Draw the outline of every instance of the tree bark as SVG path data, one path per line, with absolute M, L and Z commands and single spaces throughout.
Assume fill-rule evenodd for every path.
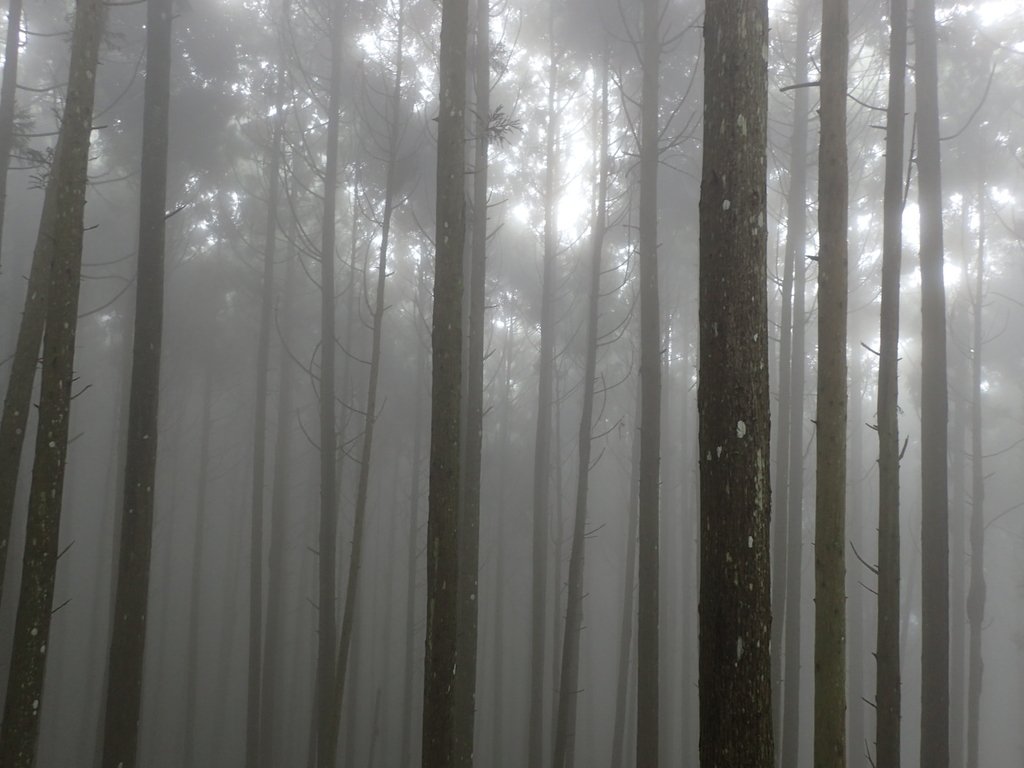
M 890 39 L 883 226 L 880 338 L 877 409 L 879 449 L 878 600 L 876 650 L 876 768 L 899 768 L 901 744 L 900 587 L 900 508 L 898 405 L 898 381 L 900 282 L 902 255 L 903 176 L 907 26 L 907 0 L 890 0 Z
M 769 649 L 771 625 L 769 535 L 770 510 L 766 266 L 766 180 L 768 11 L 762 0 L 726 0 L 708 5 L 704 23 L 705 63 L 704 149 L 700 209 L 700 381 L 698 389 L 701 523 L 700 620 L 700 764 L 741 768 L 768 768 L 773 762 Z
M 137 288 L 126 453 L 125 482 L 117 588 L 109 660 L 109 682 L 105 710 L 103 768 L 133 768 L 136 764 L 141 702 L 156 476 L 161 349 L 162 340 L 168 132 L 173 4 L 170 0 L 152 0 L 147 7 L 147 65 L 144 104 Z
M 949 553 L 947 471 L 948 413 L 945 295 L 943 271 L 943 235 L 935 0 L 919 0 L 914 11 L 916 63 L 918 146 L 918 197 L 920 216 L 920 248 L 922 333 L 921 342 L 922 399 L 921 404 L 921 480 L 922 486 L 921 599 L 922 668 L 920 762 L 930 768 L 949 768 Z
M 455 679 L 459 569 L 458 545 L 460 478 L 462 343 L 462 262 L 465 237 L 464 159 L 468 17 L 468 0 L 443 0 L 440 57 L 440 96 L 438 134 L 434 299 L 432 323 L 432 345 L 433 353 L 430 476 L 428 503 L 427 585 L 422 767 L 427 768 L 447 768 L 454 764 L 456 740 L 453 695 Z
M 20 589 L 0 737 L 0 767 L 9 768 L 31 767 L 35 761 L 40 720 L 58 550 L 74 366 L 75 342 L 84 228 L 83 224 L 98 52 L 105 21 L 105 9 L 98 0 L 79 0 L 76 7 L 68 86 L 56 160 L 48 186 L 52 188 L 52 228 L 41 229 L 40 239 L 52 238 L 52 267 L 48 272 L 49 291 L 44 323 L 47 329 L 43 343 L 43 367 L 37 431 Z M 33 356 L 39 347 L 36 339 Z

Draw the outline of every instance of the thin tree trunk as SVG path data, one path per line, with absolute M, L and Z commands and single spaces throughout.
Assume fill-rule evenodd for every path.
M 23 0 L 9 0 L 7 33 L 4 54 L 5 59 L 2 78 L 0 85 L 0 254 L 2 254 L 3 233 L 5 216 L 7 182 L 14 135 L 14 120 L 16 112 L 16 94 L 18 67 L 20 55 L 20 37 Z
M 456 718 L 456 767 L 467 768 L 473 767 L 477 671 L 480 498 L 484 407 L 483 402 L 483 372 L 485 328 L 489 120 L 490 108 L 490 0 L 475 0 L 476 22 L 474 116 L 472 233 L 469 272 L 468 358 L 467 366 L 464 462 L 462 480 L 463 487 L 459 551 L 460 560 L 458 657 L 455 694 Z
M 866 643 L 864 602 L 864 588 L 860 583 L 867 575 L 859 563 L 846 574 L 848 647 L 846 663 L 847 687 L 847 766 L 864 765 L 869 751 L 867 736 L 865 710 L 866 692 L 864 682 L 864 667 Z M 864 367 L 854 354 L 851 358 L 850 385 L 853 395 L 850 399 L 848 475 L 853 480 L 848 485 L 848 509 L 846 538 L 858 552 L 865 552 L 864 521 L 866 509 L 864 502 L 864 466 L 863 432 L 864 424 L 863 403 L 866 398 L 864 387 Z
M 846 127 L 848 48 L 848 0 L 825 0 L 823 10 L 820 101 L 819 196 L 818 218 L 820 242 L 818 280 L 818 374 L 816 428 L 816 484 L 815 507 L 814 762 L 815 768 L 843 768 L 846 759 L 845 578 L 846 529 L 845 524 L 847 413 L 847 247 L 848 189 Z
M 144 658 L 157 457 L 159 392 L 163 312 L 163 286 L 166 208 L 168 126 L 170 87 L 172 1 L 154 0 L 147 6 L 147 52 L 140 203 L 139 249 L 135 321 L 126 452 L 125 482 L 117 590 L 109 662 L 109 687 L 106 695 L 103 768 L 133 768 L 136 763 Z
M 659 515 L 661 424 L 661 321 L 659 305 L 657 244 L 657 176 L 659 160 L 658 80 L 659 74 L 661 1 L 644 0 L 642 29 L 643 67 L 640 138 L 640 192 L 639 215 L 640 383 L 641 389 L 640 454 L 638 533 L 638 651 L 637 732 L 637 768 L 657 768 L 659 740 L 658 686 L 659 670 Z
M 197 751 L 196 724 L 198 704 L 199 666 L 199 631 L 202 614 L 201 610 L 202 563 L 205 537 L 206 505 L 209 477 L 209 445 L 210 441 L 212 373 L 208 365 L 204 378 L 200 427 L 201 431 L 195 523 L 192 551 L 193 557 L 190 591 L 188 632 L 185 670 L 186 684 L 184 746 L 187 766 L 194 768 L 199 765 Z
M 494 674 L 492 712 L 493 733 L 490 768 L 502 768 L 505 760 L 504 737 L 504 723 L 506 708 L 504 680 L 505 612 L 504 594 L 506 561 L 505 525 L 508 461 L 500 461 L 498 468 L 499 475 L 495 541 L 497 545 L 495 568 L 496 593 L 494 599 L 494 620 L 495 642 L 492 659 Z M 508 457 L 512 422 L 512 341 L 513 330 L 510 323 L 507 329 L 504 359 L 503 412 L 499 456 Z
M 403 43 L 403 24 L 404 0 L 399 0 L 395 77 L 390 103 L 390 128 L 388 165 L 373 311 L 370 366 L 365 409 L 365 417 L 353 528 L 352 546 L 333 687 L 332 728 L 327 741 L 321 745 L 321 768 L 333 768 L 335 762 L 338 732 L 345 689 L 349 653 L 355 625 L 355 613 L 363 551 L 364 532 L 372 463 L 372 453 L 377 415 L 377 399 L 381 360 L 383 322 L 385 309 L 385 288 L 390 230 L 395 203 L 397 180 L 396 171 L 400 125 Z
M 901 747 L 900 576 L 898 381 L 900 279 L 902 256 L 903 177 L 907 24 L 906 0 L 890 0 L 890 40 L 884 200 L 879 371 L 878 376 L 877 415 L 879 447 L 878 600 L 876 650 L 876 768 L 899 768 Z
M 462 347 L 462 262 L 465 237 L 464 159 L 466 93 L 465 72 L 468 42 L 468 0 L 443 0 L 440 45 L 440 95 L 438 133 L 434 300 L 432 322 L 433 367 L 427 561 L 427 605 L 424 683 L 423 743 L 422 768 L 447 768 L 454 764 L 455 750 L 454 689 L 458 627 L 457 590 L 460 569 L 458 546 L 460 475 Z
M 553 396 L 555 271 L 558 245 L 558 224 L 554 197 L 559 172 L 556 153 L 559 122 L 555 106 L 558 66 L 554 37 L 555 4 L 550 9 L 549 32 L 550 45 L 548 77 L 544 214 L 544 251 L 543 258 L 537 419 L 534 454 L 532 503 L 533 511 L 531 623 L 531 654 L 528 762 L 529 768 L 544 768 L 544 742 L 545 696 L 544 673 L 547 606 L 549 511 L 549 493 Z
M 51 229 L 42 230 L 41 237 L 53 236 L 52 265 L 45 319 L 47 330 L 43 344 L 43 367 L 37 434 L 29 502 L 26 540 L 7 689 L 0 734 L 0 764 L 6 768 L 29 768 L 35 763 L 58 550 L 68 435 L 84 228 L 83 223 L 98 52 L 105 21 L 105 9 L 98 0 L 78 0 L 76 11 L 67 94 L 59 141 L 60 147 L 52 173 L 54 221 Z
M 616 688 L 616 705 L 610 766 L 614 768 L 624 768 L 626 708 L 632 646 L 633 629 L 635 621 L 634 592 L 636 588 L 636 553 L 637 547 L 639 464 L 640 458 L 640 437 L 638 426 L 633 435 L 631 470 L 628 498 L 627 534 L 624 579 L 624 599 L 620 627 Z M 640 405 L 638 395 L 637 410 L 637 420 L 639 419 Z
M 932 768 L 949 768 L 949 548 L 947 479 L 948 405 L 941 173 L 939 131 L 938 82 L 935 0 L 919 0 L 914 11 L 916 64 L 918 145 L 917 161 L 920 226 L 921 311 L 922 315 L 921 356 L 922 395 L 921 428 L 922 538 L 921 542 L 922 586 L 921 610 L 922 666 L 920 764 Z
M 794 293 L 794 270 L 802 268 L 806 235 L 806 205 L 807 169 L 806 154 L 809 93 L 805 87 L 795 90 L 790 147 L 789 192 L 787 200 L 787 222 L 782 289 L 782 313 L 780 330 L 778 430 L 775 449 L 776 463 L 774 508 L 778 511 L 773 530 L 773 631 L 772 638 L 773 730 L 780 757 L 783 740 L 784 703 L 783 696 L 785 678 L 799 668 L 799 659 L 791 659 L 784 651 L 785 618 L 789 610 L 787 569 L 790 565 L 790 556 L 787 512 L 790 508 L 791 440 L 802 441 L 802 426 L 797 423 L 797 433 L 793 432 L 793 412 L 795 404 L 793 389 L 794 352 L 793 341 L 796 334 L 793 309 Z M 808 78 L 809 2 L 802 0 L 798 4 L 794 75 L 794 83 L 804 83 Z M 800 571 L 799 551 L 792 565 Z
M 317 765 L 321 768 L 335 768 L 328 758 L 333 759 L 337 736 L 334 695 L 336 640 L 336 562 L 338 505 L 337 470 L 337 444 L 335 396 L 335 324 L 336 310 L 335 287 L 336 198 L 337 194 L 341 80 L 341 6 L 335 3 L 330 6 L 328 24 L 330 39 L 330 71 L 320 259 L 321 311 L 319 416 L 320 458 L 320 507 L 318 577 L 319 590 L 318 609 L 316 710 L 317 734 Z
M 601 116 L 600 163 L 591 233 L 591 249 L 582 401 L 578 439 L 578 463 L 575 512 L 570 556 L 565 628 L 562 639 L 561 668 L 558 684 L 558 702 L 552 768 L 573 768 L 570 756 L 574 751 L 578 701 L 579 647 L 583 616 L 583 588 L 589 480 L 591 467 L 592 437 L 600 297 L 600 283 L 606 226 L 608 172 L 607 155 L 608 137 L 607 114 L 608 92 L 607 78 L 603 78 Z
M 985 522 L 984 517 L 984 460 L 982 436 L 982 397 L 983 299 L 985 256 L 985 188 L 983 184 L 979 192 L 978 207 L 978 241 L 975 271 L 975 289 L 973 299 L 973 333 L 971 363 L 972 384 L 971 432 L 972 478 L 971 496 L 972 506 L 969 528 L 971 550 L 970 585 L 967 600 L 967 614 L 969 625 L 969 655 L 968 674 L 966 768 L 978 768 L 980 761 L 980 710 L 983 674 L 982 635 L 987 590 L 984 569 Z

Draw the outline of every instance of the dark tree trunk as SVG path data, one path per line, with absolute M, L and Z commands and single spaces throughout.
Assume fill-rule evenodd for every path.
M 132 768 L 136 765 L 145 643 L 156 476 L 160 371 L 163 316 L 163 290 L 166 206 L 168 128 L 173 8 L 172 0 L 154 0 L 147 5 L 147 67 L 145 88 L 136 305 L 126 451 L 125 481 L 117 587 L 109 661 L 109 681 L 105 710 L 103 768 Z
M 846 574 L 845 591 L 847 595 L 846 622 L 848 637 L 846 665 L 847 685 L 846 700 L 847 766 L 866 766 L 866 755 L 870 754 L 867 737 L 865 704 L 867 697 L 864 682 L 866 648 L 864 583 L 871 574 L 858 562 Z M 857 355 L 851 355 L 850 388 L 849 432 L 848 477 L 852 480 L 848 485 L 848 508 L 846 537 L 850 547 L 861 553 L 865 552 L 865 518 L 864 487 L 865 483 L 864 458 L 864 415 L 863 406 L 866 396 L 864 385 L 864 368 Z
M 890 40 L 884 200 L 880 335 L 877 413 L 879 449 L 878 598 L 876 650 L 876 768 L 899 768 L 901 743 L 900 580 L 898 383 L 900 280 L 902 253 L 903 176 L 907 26 L 907 0 L 890 0 Z
M 767 77 L 764 53 L 768 42 L 768 4 L 759 0 L 725 0 L 707 6 L 704 26 L 705 58 L 704 150 L 700 208 L 700 380 L 698 389 L 701 517 L 700 626 L 700 763 L 709 766 L 728 765 L 734 768 L 769 768 L 773 762 L 769 649 L 771 625 L 769 535 L 770 508 L 766 264 L 766 181 Z
M 14 119 L 16 112 L 16 94 L 18 67 L 20 55 L 20 35 L 23 0 L 9 0 L 7 33 L 4 51 L 5 60 L 0 88 L 0 254 L 2 254 L 3 233 L 5 216 L 7 181 L 14 136 Z
M 559 172 L 556 153 L 559 122 L 555 106 L 558 66 L 554 37 L 554 5 L 551 5 L 549 28 L 550 42 L 547 101 L 544 245 L 542 284 L 537 420 L 534 454 L 532 506 L 533 510 L 531 624 L 531 654 L 528 763 L 532 768 L 544 768 L 544 754 L 545 686 L 544 675 L 547 604 L 550 465 L 553 397 L 555 264 L 557 257 L 558 227 L 554 196 Z
M 43 343 L 43 368 L 22 574 L 0 737 L 0 764 L 6 768 L 30 768 L 35 763 L 57 561 L 68 437 L 84 227 L 83 223 L 98 52 L 105 21 L 105 9 L 98 0 L 79 0 L 76 9 L 67 94 L 55 161 L 48 186 L 52 189 L 52 228 L 41 226 L 40 239 L 51 238 L 52 268 L 48 270 L 49 292 L 44 322 L 47 329 Z M 31 355 L 38 351 L 38 338 Z
M 459 530 L 459 557 L 460 563 L 458 639 L 455 699 L 456 713 L 456 767 L 473 768 L 476 701 L 478 617 L 479 543 L 482 444 L 483 436 L 483 373 L 485 326 L 489 117 L 490 109 L 490 0 L 476 0 L 476 31 L 474 91 L 474 136 L 472 231 L 469 271 L 468 359 L 467 364 L 465 435 L 462 506 Z
M 799 674 L 799 659 L 791 659 L 784 651 L 784 631 L 787 612 L 795 609 L 789 604 L 787 572 L 791 556 L 796 556 L 792 566 L 800 570 L 799 551 L 792 553 L 789 548 L 787 511 L 790 507 L 791 440 L 802 443 L 802 425 L 798 422 L 794 433 L 793 412 L 796 405 L 793 390 L 793 370 L 795 366 L 793 343 L 796 332 L 793 309 L 794 271 L 802 268 L 806 235 L 806 221 L 808 90 L 797 87 L 794 98 L 790 147 L 789 192 L 787 203 L 787 225 L 782 287 L 782 312 L 780 329 L 778 425 L 775 450 L 776 462 L 773 506 L 778 512 L 773 529 L 773 596 L 772 674 L 773 694 L 773 733 L 781 755 L 784 714 L 783 683 L 789 674 Z M 794 74 L 794 83 L 804 83 L 808 78 L 809 2 L 802 0 L 798 3 Z
M 333 758 L 337 735 L 333 702 L 334 694 L 336 639 L 336 577 L 337 521 L 338 512 L 335 351 L 336 339 L 335 257 L 341 79 L 341 48 L 340 33 L 341 15 L 340 4 L 331 4 L 327 28 L 330 36 L 330 71 L 320 259 L 320 279 L 321 297 L 319 423 L 320 453 L 320 520 L 319 524 L 317 669 L 316 680 L 317 765 L 321 768 L 335 768 L 328 758 Z
M 641 102 L 639 236 L 638 246 L 640 315 L 640 380 L 641 392 L 639 503 L 638 530 L 638 627 L 637 646 L 638 666 L 636 768 L 657 768 L 659 740 L 658 686 L 659 674 L 659 518 L 661 415 L 661 343 L 657 248 L 657 175 L 659 160 L 658 86 L 662 3 L 658 0 L 644 0 L 642 29 L 643 75 Z
M 815 533 L 814 764 L 816 768 L 843 768 L 846 758 L 845 602 L 847 387 L 847 247 L 848 189 L 846 127 L 848 48 L 848 0 L 825 0 L 823 7 L 821 59 L 818 224 L 820 244 L 818 271 L 818 374 L 816 424 L 816 462 Z
M 920 250 L 922 330 L 921 343 L 922 398 L 921 403 L 921 480 L 922 484 L 921 603 L 922 667 L 920 762 L 930 768 L 949 768 L 949 550 L 947 473 L 948 409 L 943 237 L 935 0 L 919 0 L 914 9 L 916 64 L 918 146 L 918 198 L 920 214 Z
M 578 463 L 573 533 L 571 546 L 564 632 L 562 639 L 561 668 L 558 683 L 558 699 L 552 768 L 573 768 L 571 760 L 575 750 L 580 654 L 579 647 L 583 616 L 583 589 L 588 495 L 592 450 L 592 436 L 600 297 L 600 282 L 606 225 L 606 208 L 608 173 L 607 156 L 608 137 L 607 110 L 608 93 L 607 78 L 603 79 L 600 149 L 601 159 L 591 231 L 590 264 L 582 401 L 578 439 Z
M 454 764 L 456 741 L 454 707 L 459 569 L 458 546 L 460 476 L 462 345 L 462 263 L 465 238 L 464 159 L 468 17 L 468 0 L 443 0 L 440 57 L 440 95 L 438 134 L 434 299 L 432 322 L 433 369 L 427 559 L 427 610 L 425 652 L 422 768 L 448 768 Z
M 969 661 L 968 665 L 966 767 L 978 768 L 980 761 L 980 710 L 983 672 L 982 635 L 987 590 L 984 569 L 985 524 L 984 517 L 985 478 L 982 433 L 982 368 L 985 247 L 985 189 L 983 184 L 979 192 L 978 207 L 978 244 L 975 271 L 975 287 L 973 299 L 973 331 L 971 365 L 971 388 L 972 392 L 971 427 L 972 482 L 971 489 L 972 510 L 969 523 L 970 559 L 970 586 L 966 602 L 969 627 Z

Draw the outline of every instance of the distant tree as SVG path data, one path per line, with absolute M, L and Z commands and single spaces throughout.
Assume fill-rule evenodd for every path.
M 147 6 L 147 63 L 144 96 L 136 306 L 128 414 L 125 477 L 118 574 L 108 666 L 109 678 L 105 707 L 102 768 L 134 768 L 137 758 L 151 554 L 155 500 L 163 313 L 168 132 L 173 0 L 151 0 Z
M 877 416 L 879 447 L 878 598 L 876 656 L 876 764 L 878 768 L 898 768 L 900 764 L 901 675 L 900 658 L 900 573 L 898 379 L 900 280 L 902 253 L 903 177 L 907 24 L 906 0 L 891 0 L 888 100 L 886 115 L 886 152 L 883 206 L 883 240 Z
M 18 68 L 20 53 L 21 20 L 23 4 L 23 0 L 9 0 L 7 30 L 4 52 L 4 63 L 2 79 L 0 83 L 0 255 L 2 255 L 3 234 L 5 217 L 7 180 L 11 155 L 14 145 L 14 131 L 16 108 L 16 95 Z M 5 544 L 0 541 L 0 548 Z
M 459 576 L 458 539 L 460 480 L 462 346 L 462 265 L 465 236 L 465 131 L 468 0 L 443 0 L 440 45 L 440 96 L 438 128 L 434 298 L 432 322 L 432 348 L 433 352 L 430 467 L 427 545 L 427 606 L 424 679 L 423 745 L 422 768 L 449 768 L 454 765 L 456 744 L 454 709 L 454 688 L 457 657 L 457 605 Z
M 69 428 L 84 228 L 84 210 L 99 46 L 103 36 L 106 12 L 100 0 L 77 0 L 67 90 L 57 149 L 48 185 L 49 210 L 40 225 L 39 241 L 53 241 L 36 252 L 48 250 L 52 268 L 43 269 L 48 288 L 45 307 L 42 377 L 25 546 L 8 681 L 0 733 L 0 766 L 7 768 L 30 768 L 35 762 L 49 641 L 58 551 Z M 33 346 L 30 374 L 33 378 L 39 341 L 37 337 Z M 11 521 L 0 535 L 6 541 Z
M 724 0 L 707 6 L 705 21 L 704 149 L 700 206 L 700 272 L 699 289 L 700 365 L 698 395 L 700 470 L 700 763 L 709 766 L 728 765 L 734 768 L 770 768 L 773 763 L 769 646 L 771 621 L 769 543 L 770 508 L 766 266 L 766 174 L 768 9 L 761 0 Z
M 948 436 L 948 402 L 941 173 L 939 126 L 937 39 L 934 0 L 921 0 L 914 7 L 915 70 L 918 138 L 918 204 L 920 213 L 921 327 L 921 481 L 922 485 L 921 594 L 922 675 L 920 745 L 920 763 L 931 768 L 949 768 L 949 623 Z
M 816 420 L 815 575 L 814 692 L 814 765 L 820 768 L 846 765 L 846 612 L 845 567 L 846 533 L 847 356 L 848 189 L 846 119 L 848 51 L 848 0 L 825 0 L 823 7 L 821 56 L 818 224 L 820 246 L 818 270 L 818 376 Z

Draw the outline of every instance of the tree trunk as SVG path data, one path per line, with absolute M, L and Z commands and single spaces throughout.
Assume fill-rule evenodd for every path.
M 700 344 L 699 423 L 701 525 L 700 616 L 700 761 L 703 766 L 728 765 L 734 768 L 769 768 L 773 762 L 769 649 L 771 625 L 769 535 L 770 504 L 766 267 L 766 178 L 767 82 L 765 52 L 768 40 L 768 4 L 749 0 L 726 0 L 708 5 L 704 22 L 705 62 L 704 150 L 700 208 Z
M 922 484 L 921 601 L 922 667 L 920 762 L 930 768 L 949 768 L 949 551 L 947 479 L 948 403 L 941 175 L 935 0 L 919 0 L 914 11 L 916 63 L 918 146 L 918 198 L 920 214 L 920 247 L 922 334 L 921 339 L 922 400 L 921 405 L 921 480 Z
M 552 768 L 572 768 L 571 756 L 574 752 L 576 723 L 579 669 L 579 647 L 583 616 L 583 588 L 589 479 L 591 466 L 592 430 L 597 355 L 600 288 L 606 219 L 608 172 L 607 156 L 608 138 L 607 112 L 608 94 L 607 78 L 603 78 L 600 153 L 601 158 L 591 233 L 591 249 L 582 400 L 578 440 L 578 462 L 575 511 L 569 566 L 565 627 L 562 639 L 561 668 L 558 684 L 558 702 Z
M 427 560 L 427 610 L 425 652 L 422 768 L 447 768 L 454 764 L 456 742 L 453 693 L 455 680 L 459 567 L 458 547 L 460 472 L 462 347 L 462 261 L 465 236 L 464 159 L 466 93 L 465 75 L 468 41 L 468 0 L 443 0 L 440 57 L 440 95 L 438 134 L 434 300 L 432 322 L 433 366 Z
M 790 449 L 791 440 L 802 444 L 802 423 L 793 424 L 793 411 L 796 404 L 793 389 L 793 373 L 796 363 L 792 344 L 797 333 L 793 312 L 794 270 L 803 268 L 806 222 L 808 89 L 795 89 L 790 147 L 790 180 L 787 202 L 787 222 L 782 291 L 782 313 L 780 331 L 779 374 L 779 397 L 774 507 L 779 512 L 773 527 L 773 633 L 772 637 L 773 733 L 781 755 L 784 715 L 783 682 L 789 674 L 799 674 L 799 658 L 791 659 L 784 651 L 785 618 L 789 610 L 800 611 L 789 604 L 787 570 L 794 555 L 793 567 L 800 571 L 800 552 L 790 552 L 787 513 L 790 508 L 790 480 L 792 453 Z M 804 83 L 808 78 L 809 2 L 798 2 L 794 76 L 794 83 Z
M 330 72 L 320 260 L 321 315 L 319 416 L 320 458 L 320 504 L 318 576 L 319 593 L 318 607 L 316 711 L 317 733 L 317 765 L 321 768 L 334 768 L 333 764 L 326 761 L 328 755 L 333 758 L 337 737 L 334 709 L 334 693 L 336 641 L 336 561 L 338 508 L 335 361 L 335 328 L 336 308 L 335 285 L 336 201 L 337 196 L 341 79 L 341 8 L 334 2 L 328 12 L 328 33 L 330 37 Z
M 972 386 L 971 431 L 972 483 L 971 489 L 972 507 L 969 528 L 969 537 L 971 549 L 970 568 L 970 584 L 967 600 L 967 615 L 969 626 L 969 655 L 968 674 L 966 768 L 978 768 L 980 753 L 980 709 L 983 671 L 982 634 L 987 590 L 984 569 L 985 524 L 984 517 L 984 460 L 982 436 L 982 371 L 984 278 L 985 256 L 985 189 L 983 184 L 979 192 L 978 207 L 978 241 L 975 271 L 975 290 L 973 298 L 973 336 L 971 362 Z
M 173 10 L 172 0 L 153 0 L 147 7 L 147 67 L 145 87 L 136 304 L 126 452 L 125 482 L 117 588 L 109 661 L 109 682 L 105 710 L 103 768 L 133 768 L 136 764 L 141 700 L 156 477 L 160 372 L 163 314 L 163 289 L 166 207 L 168 128 Z
M 194 536 L 192 549 L 193 557 L 190 591 L 188 632 L 185 673 L 186 680 L 185 719 L 184 737 L 185 765 L 194 768 L 199 765 L 197 749 L 196 720 L 198 706 L 199 664 L 199 629 L 202 615 L 201 611 L 203 546 L 205 539 L 206 504 L 209 475 L 209 454 L 212 390 L 212 374 L 208 366 L 205 373 L 202 399 L 201 432 Z
M 879 450 L 878 599 L 876 650 L 876 768 L 899 768 L 901 743 L 900 590 L 900 509 L 898 409 L 898 381 L 900 280 L 902 253 L 903 177 L 907 24 L 907 0 L 890 0 L 890 40 L 884 200 L 880 335 L 877 411 Z
M 105 9 L 98 0 L 79 0 L 76 7 L 68 87 L 55 165 L 51 173 L 53 228 L 41 229 L 40 239 L 52 237 L 52 264 L 45 315 L 46 334 L 43 344 L 43 368 L 34 462 L 29 500 L 26 540 L 7 689 L 0 734 L 0 764 L 8 768 L 31 767 L 35 762 L 58 549 L 74 366 L 75 341 L 84 228 L 83 223 L 98 52 L 105 21 Z
M 554 312 L 555 272 L 558 242 L 558 224 L 554 197 L 559 173 L 556 151 L 559 122 L 555 106 L 558 66 L 554 37 L 555 5 L 551 5 L 549 25 L 550 42 L 547 101 L 544 244 L 542 283 L 537 419 L 534 454 L 532 503 L 533 509 L 532 562 L 530 699 L 529 722 L 529 765 L 533 768 L 544 768 L 544 735 L 545 693 L 544 676 L 548 566 L 547 538 L 549 534 L 549 493 L 553 394 L 554 342 L 555 337 Z
M 846 133 L 846 116 L 848 49 L 848 0 L 826 0 L 823 7 L 820 106 L 819 188 L 818 369 L 816 426 L 815 567 L 814 735 L 814 768 L 843 768 L 846 758 L 845 604 L 847 385 L 847 250 L 848 186 Z
M 14 120 L 16 112 L 16 96 L 18 65 L 20 56 L 20 35 L 23 0 L 9 0 L 7 33 L 4 51 L 5 60 L 0 88 L 0 254 L 2 254 L 3 233 L 6 204 L 6 188 L 14 135 Z
M 661 1 L 644 0 L 642 29 L 643 75 L 641 102 L 639 236 L 638 246 L 640 315 L 640 366 L 641 404 L 638 539 L 638 627 L 637 646 L 638 666 L 636 768 L 657 768 L 659 739 L 658 687 L 659 669 L 659 504 L 661 423 L 661 343 L 657 248 L 657 175 L 659 160 L 658 80 L 659 74 Z
M 866 578 L 866 570 L 858 563 L 846 574 L 845 591 L 848 596 L 846 610 L 848 637 L 846 672 L 848 682 L 846 696 L 847 762 L 848 766 L 865 765 L 869 747 L 867 737 L 865 703 L 867 697 L 864 682 L 864 673 L 866 644 L 863 582 Z M 866 507 L 864 503 L 864 417 L 863 404 L 866 399 L 864 384 L 864 368 L 857 355 L 851 355 L 850 387 L 853 395 L 850 399 L 849 422 L 850 426 L 848 464 L 848 476 L 853 479 L 848 485 L 848 508 L 846 537 L 857 552 L 866 552 L 864 524 Z
M 473 767 L 477 666 L 479 542 L 482 444 L 483 434 L 483 373 L 485 326 L 489 120 L 490 108 L 490 0 L 476 0 L 475 94 L 472 226 L 469 278 L 468 355 L 466 393 L 465 455 L 462 479 L 463 487 L 459 550 L 460 565 L 458 639 L 455 699 L 456 713 L 456 767 L 467 768 Z

